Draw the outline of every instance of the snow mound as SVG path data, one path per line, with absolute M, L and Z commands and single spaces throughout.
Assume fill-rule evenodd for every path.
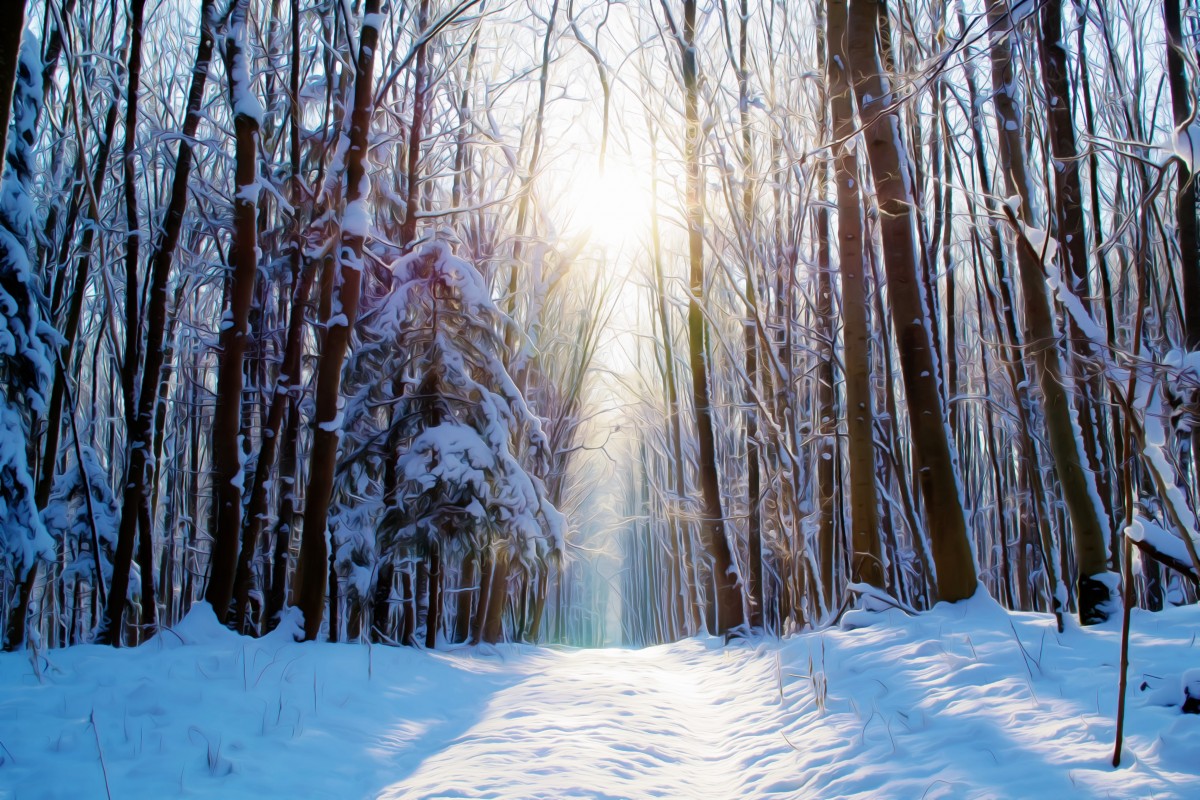
M 174 627 L 158 634 L 155 638 L 163 640 L 168 645 L 171 639 L 187 645 L 230 646 L 242 641 L 241 637 L 218 621 L 210 605 L 206 602 L 199 602 L 194 605 L 183 619 Z

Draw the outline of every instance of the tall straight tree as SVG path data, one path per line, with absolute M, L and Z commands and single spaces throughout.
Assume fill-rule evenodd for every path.
M 886 10 L 880 0 L 853 0 L 849 9 L 847 28 L 848 61 L 877 196 L 881 242 L 893 325 L 899 353 L 913 439 L 914 459 L 932 546 L 939 599 L 952 602 L 973 596 L 977 586 L 976 566 L 968 537 L 957 462 L 949 434 L 939 383 L 939 369 L 931 333 L 934 328 L 918 270 L 918 248 L 915 236 L 915 207 L 904 139 L 889 79 L 883 70 L 877 38 Z
M 1061 428 L 1057 426 L 1072 422 L 1070 414 L 1046 412 L 1052 449 L 1063 448 L 1062 461 L 1056 451 L 1055 459 L 1071 519 L 1076 561 L 1079 617 L 1083 625 L 1107 621 L 1110 611 L 1110 589 L 1103 577 L 1108 569 L 1109 518 L 1105 505 L 1107 481 L 1099 473 L 1100 432 L 1097 417 L 1100 388 L 1098 380 L 1089 380 L 1081 364 L 1093 350 L 1074 315 L 1067 314 L 1068 327 L 1078 344 L 1075 394 L 1077 406 L 1076 424 Z M 1047 104 L 1048 137 L 1054 165 L 1053 174 L 1055 207 L 1063 262 L 1059 282 L 1079 297 L 1088 297 L 1088 254 L 1080 173 L 1081 160 L 1075 140 L 1066 51 L 1062 41 L 1062 0 L 1046 0 L 1042 8 L 1042 39 L 1039 50 Z M 1199 284 L 1193 270 L 1185 270 L 1185 285 L 1195 291 Z M 1080 474 L 1075 476 L 1073 459 L 1077 457 Z
M 688 242 L 689 288 L 687 323 L 690 365 L 692 373 L 692 395 L 698 444 L 698 468 L 701 493 L 701 528 L 705 546 L 711 559 L 713 598 L 713 633 L 725 633 L 746 623 L 742 581 L 733 556 L 723 511 L 709 380 L 707 326 L 702 308 L 705 298 L 704 243 L 705 210 L 704 205 L 704 178 L 701 160 L 704 136 L 700 123 L 700 76 L 696 35 L 696 0 L 684 0 L 682 31 L 675 31 L 680 52 L 685 106 L 684 154 L 686 177 L 685 210 Z
M 145 363 L 142 370 L 137 409 L 130 432 L 129 462 L 118 537 L 128 537 L 131 546 L 139 518 L 148 517 L 154 410 L 164 358 L 163 344 L 167 323 L 167 288 L 186 210 L 193 157 L 192 141 L 200 121 L 200 111 L 214 45 L 213 16 L 214 0 L 201 0 L 197 49 L 172 182 L 170 199 L 152 257 L 146 321 Z M 110 594 L 99 641 L 119 644 L 119 629 L 127 601 L 124 591 Z M 60 375 L 55 384 L 44 458 L 53 458 L 56 451 L 65 377 Z M 82 301 L 82 285 L 76 285 L 80 308 L 73 304 L 68 323 L 68 336 L 63 348 L 63 369 L 67 368 Z M 39 495 L 49 496 L 53 465 L 49 464 L 43 474 L 44 489 L 39 485 Z M 114 566 L 114 586 L 119 572 L 123 572 L 124 586 L 128 586 L 128 563 L 118 561 Z M 86 283 L 86 255 L 80 258 L 78 282 Z M 97 168 L 97 187 L 104 167 L 101 163 Z M 106 154 L 111 132 L 111 125 L 102 152 Z M 98 187 L 92 194 L 93 198 L 100 194 Z
M 296 572 L 294 598 L 304 617 L 305 640 L 316 640 L 323 620 L 328 570 L 328 546 L 326 532 L 340 435 L 339 406 L 342 367 L 349 346 L 351 332 L 357 318 L 363 263 L 363 249 L 370 215 L 367 194 L 369 183 L 364 169 L 373 104 L 373 81 L 375 58 L 382 21 L 381 0 L 366 0 L 362 21 L 345 166 L 345 203 L 336 260 L 337 284 L 326 281 L 322 291 L 332 293 L 330 307 L 340 310 L 329 320 L 321 340 L 321 351 L 317 370 L 316 405 L 308 485 L 306 493 L 300 554 Z
M 1195 164 L 1181 163 L 1177 179 L 1176 217 L 1181 261 L 1179 270 L 1182 281 L 1183 292 L 1185 344 L 1188 350 L 1200 349 L 1200 253 L 1196 214 L 1196 189 L 1192 171 Z M 1192 123 L 1191 89 L 1186 65 L 1188 60 L 1183 35 L 1179 0 L 1163 0 L 1163 17 L 1167 40 L 1166 57 L 1168 82 L 1172 104 L 1172 118 L 1177 129 Z
M 1046 430 L 1054 465 L 1071 523 L 1080 576 L 1080 620 L 1086 624 L 1103 621 L 1107 588 L 1093 577 L 1106 572 L 1106 531 L 1075 432 L 1070 397 L 1065 386 L 1055 321 L 1042 260 L 1045 254 L 1034 247 L 1025 232 L 1036 226 L 1034 214 L 1036 199 L 1024 154 L 1022 113 L 1016 95 L 1016 77 L 1011 48 L 1007 4 L 1002 0 L 992 0 L 987 10 L 993 33 L 991 56 L 1000 171 L 1004 174 L 1008 194 L 1020 198 L 1019 207 L 1012 211 L 1025 230 L 1018 235 L 1017 262 L 1024 303 L 1025 339 L 1031 354 L 1043 404 Z M 1056 612 L 1065 609 L 1067 598 L 1054 586 Z
M 224 52 L 235 131 L 235 191 L 233 203 L 233 267 L 227 286 L 227 304 L 221 323 L 216 402 L 213 432 L 213 479 L 216 508 L 209 582 L 205 596 L 219 620 L 225 621 L 229 614 L 235 576 L 242 515 L 244 444 L 238 439 L 241 427 L 245 353 L 251 335 L 249 318 L 258 266 L 258 138 L 265 110 L 254 93 L 247 49 L 246 19 L 248 0 L 238 0 L 231 11 Z
M 144 21 L 144 0 L 129 0 L 129 49 L 128 53 L 125 126 L 123 147 L 124 203 L 126 215 L 125 296 L 126 339 L 121 377 L 127 429 L 132 430 L 136 414 L 135 397 L 136 375 L 140 360 L 140 342 L 138 261 L 140 240 L 135 157 L 142 57 L 142 37 Z M 141 531 L 140 545 L 137 549 L 143 594 L 141 622 L 149 629 L 155 624 L 156 601 L 153 586 L 153 554 L 149 519 L 137 514 L 141 509 L 135 506 L 120 532 L 114 564 L 113 587 L 120 587 L 122 599 L 127 589 L 129 571 L 134 552 L 135 536 Z M 120 617 L 105 624 L 103 635 L 120 639 Z M 110 593 L 110 607 L 114 596 Z
M 882 588 L 885 581 L 879 538 L 878 499 L 875 480 L 874 422 L 872 404 L 867 290 L 863 249 L 863 229 L 857 153 L 849 139 L 854 134 L 853 99 L 847 68 L 848 0 L 828 0 L 827 15 L 829 57 L 826 61 L 826 76 L 834 139 L 838 143 L 835 159 L 835 177 L 838 214 L 837 234 L 842 291 L 843 355 L 845 370 L 845 408 L 849 455 L 851 543 L 857 579 Z M 822 579 L 831 584 L 833 575 L 824 575 Z

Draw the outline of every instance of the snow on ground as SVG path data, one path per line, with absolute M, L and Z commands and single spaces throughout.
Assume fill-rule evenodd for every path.
M 284 631 L 254 642 L 222 630 L 205 607 L 140 649 L 119 651 L 93 646 L 0 657 L 0 798 L 296 797 L 477 798 L 933 798 L 1196 797 L 1200 783 L 1200 717 L 1179 713 L 1181 675 L 1200 664 L 1200 607 L 1135 614 L 1125 766 L 1110 768 L 1119 637 L 1116 625 L 1057 633 L 1048 616 L 1007 613 L 985 598 L 911 617 L 889 610 L 865 628 L 807 633 L 782 642 L 699 639 L 643 650 L 572 650 L 511 646 L 426 653 L 404 648 L 292 643 Z

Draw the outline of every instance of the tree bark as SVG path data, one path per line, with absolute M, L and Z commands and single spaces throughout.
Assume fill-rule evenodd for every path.
M 919 466 L 917 480 L 924 503 L 936 571 L 936 582 L 939 599 L 952 602 L 973 596 L 978 583 L 975 563 L 968 538 L 956 458 L 949 438 L 946 417 L 938 385 L 938 367 L 930 331 L 932 327 L 918 269 L 918 250 L 914 232 L 914 208 L 900 123 L 892 104 L 895 99 L 881 65 L 876 37 L 883 8 L 878 0 L 856 0 L 849 9 L 847 32 L 849 64 L 878 200 L 882 249 L 894 330 L 897 340 L 913 438 L 914 457 Z
M 427 54 L 427 43 L 422 43 L 417 50 L 415 63 L 412 119 L 410 129 L 406 178 L 407 186 L 404 221 L 400 231 L 399 244 L 406 248 L 411 247 L 416 237 L 417 217 L 420 200 L 420 161 L 426 104 L 428 77 Z M 418 11 L 417 36 L 423 35 L 428 24 L 429 0 L 421 0 Z
M 216 507 L 209 581 L 205 596 L 220 622 L 228 621 L 236 571 L 239 537 L 241 533 L 245 443 L 241 442 L 245 352 L 251 333 L 249 319 L 258 266 L 258 241 L 256 220 L 258 211 L 258 141 L 263 109 L 253 92 L 248 66 L 249 56 L 245 34 L 248 0 L 240 0 L 233 10 L 225 45 L 225 59 L 235 131 L 235 190 L 233 209 L 232 273 L 227 289 L 228 305 L 222 317 L 214 423 L 213 482 Z
M 456 595 L 453 642 L 458 643 L 467 642 L 470 636 L 470 631 L 472 615 L 472 604 L 471 599 L 476 590 L 472 588 L 477 578 L 477 557 L 473 554 L 467 554 L 463 559 L 460 575 L 459 586 Z
M 366 0 L 355 77 L 354 102 L 350 125 L 345 186 L 346 214 L 355 213 L 354 225 L 341 228 L 337 267 L 341 280 L 334 305 L 341 311 L 330 318 L 323 337 L 317 380 L 316 406 L 308 487 L 306 493 L 303 534 L 296 578 L 295 599 L 305 617 L 305 639 L 312 640 L 318 636 L 323 616 L 325 596 L 325 570 L 328 553 L 326 531 L 341 425 L 338 410 L 342 367 L 349 345 L 351 331 L 357 317 L 363 264 L 362 254 L 366 230 L 361 226 L 367 215 L 365 162 L 372 108 L 375 53 L 378 46 L 381 0 Z
M 167 319 L 167 285 L 187 203 L 188 189 L 193 154 L 191 143 L 200 120 L 200 109 L 213 48 L 212 13 L 213 0 L 202 0 L 200 11 L 200 34 L 172 184 L 172 191 L 163 226 L 153 257 L 146 320 L 147 337 L 144 349 L 145 357 L 136 413 L 130 433 L 129 458 L 111 589 L 105 614 L 105 620 L 97 637 L 98 642 L 119 644 L 121 621 L 126 607 L 130 562 L 138 520 L 145 517 L 142 506 L 147 506 L 150 493 L 147 483 L 152 449 L 154 408 L 163 361 L 163 341 Z
M 1106 532 L 1075 431 L 1072 418 L 1071 399 L 1065 387 L 1051 300 L 1046 285 L 1042 256 L 1022 231 L 1018 231 L 1017 262 L 1024 302 L 1025 340 L 1033 361 L 1043 403 L 1047 436 L 1063 498 L 1071 521 L 1076 556 L 1080 574 L 1080 620 L 1087 625 L 1104 619 L 1100 605 L 1107 600 L 1107 589 L 1096 591 L 1105 586 L 1091 578 L 1107 570 Z M 1020 207 L 1011 213 L 1027 228 L 1035 228 L 1033 210 L 1036 199 L 1024 156 L 1021 111 L 1014 98 L 1016 80 L 1007 30 L 1007 8 L 1003 0 L 993 0 L 987 11 L 995 32 L 991 48 L 994 100 L 997 116 L 1000 168 L 1005 176 L 1007 193 L 1020 197 Z M 1067 602 L 1057 587 L 1051 588 L 1059 607 Z
M 1176 219 L 1180 251 L 1179 273 L 1182 280 L 1183 293 L 1185 345 L 1188 350 L 1200 350 L 1200 249 L 1198 243 L 1196 208 L 1196 189 L 1191 169 L 1194 165 L 1180 163 L 1177 175 Z M 1186 66 L 1179 0 L 1163 0 L 1163 15 L 1167 40 L 1166 55 L 1168 84 L 1170 91 L 1174 124 L 1179 127 L 1189 123 L 1192 115 L 1190 82 Z
M 1098 376 L 1088 376 L 1085 362 L 1093 347 L 1072 314 L 1066 314 L 1074 345 L 1078 429 L 1082 437 L 1074 449 L 1083 448 L 1080 468 L 1084 480 L 1079 486 L 1062 481 L 1071 519 L 1078 574 L 1079 615 L 1083 625 L 1107 621 L 1111 590 L 1099 577 L 1108 571 L 1109 489 L 1102 458 L 1103 441 L 1097 417 L 1102 390 Z M 1089 298 L 1087 235 L 1085 231 L 1079 156 L 1076 145 L 1065 48 L 1062 42 L 1062 0 L 1048 0 L 1042 7 L 1042 40 L 1040 49 L 1043 81 L 1049 107 L 1047 111 L 1048 133 L 1052 155 L 1060 252 L 1067 258 L 1060 279 L 1070 287 L 1077 298 Z M 1185 297 L 1190 282 L 1193 292 L 1199 287 L 1194 270 L 1185 270 Z M 1078 495 L 1067 500 L 1067 489 Z M 1070 440 L 1075 441 L 1073 425 Z
M 839 266 L 841 275 L 846 405 L 845 415 L 848 441 L 851 525 L 851 542 L 856 579 L 880 588 L 884 587 L 884 574 L 879 536 L 879 506 L 875 478 L 874 420 L 872 405 L 868 303 L 863 246 L 862 204 L 859 189 L 859 171 L 856 151 L 846 139 L 854 130 L 852 95 L 848 74 L 847 29 L 849 14 L 849 0 L 829 0 L 827 13 L 829 57 L 826 64 L 828 89 L 834 140 L 842 143 L 835 151 L 835 177 L 838 211 Z M 823 577 L 832 584 L 832 576 Z
M 710 608 L 714 617 L 714 634 L 723 634 L 746 623 L 742 580 L 734 560 L 726 526 L 721 495 L 710 394 L 708 362 L 708 338 L 702 307 L 705 297 L 705 280 L 703 260 L 704 194 L 701 154 L 703 139 L 699 116 L 699 70 L 696 43 L 696 0 L 685 0 L 683 38 L 680 42 L 685 100 L 685 126 L 686 211 L 689 257 L 689 299 L 687 319 L 693 402 L 698 443 L 698 468 L 701 493 L 701 525 L 705 546 L 711 559 L 712 579 L 715 596 Z

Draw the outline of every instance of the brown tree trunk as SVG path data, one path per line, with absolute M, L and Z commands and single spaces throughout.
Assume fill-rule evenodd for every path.
M 480 586 L 478 591 L 476 607 L 471 624 L 469 641 L 473 644 L 477 644 L 483 641 L 484 629 L 490 601 L 492 584 L 495 571 L 495 557 L 489 552 L 484 557 L 480 571 Z
M 283 419 L 301 382 L 301 360 L 305 315 L 312 284 L 315 278 L 315 267 L 304 258 L 300 216 L 297 211 L 292 218 L 293 231 L 289 258 L 294 289 L 283 358 L 264 428 L 250 496 L 247 505 L 234 588 L 234 627 L 243 632 L 252 624 L 246 610 L 252 581 L 251 563 L 267 513 L 267 488 L 275 458 Z M 292 0 L 289 128 L 291 161 L 291 202 L 298 207 L 301 203 L 301 145 L 299 125 L 300 57 L 299 0 Z M 282 598 L 278 598 L 279 606 L 271 610 L 274 602 L 267 602 L 269 616 L 282 607 Z M 279 559 L 281 539 L 276 539 L 275 558 Z M 271 581 L 272 588 L 284 586 L 282 575 L 279 582 Z M 291 482 L 283 484 L 287 489 L 294 488 L 294 469 Z M 284 559 L 288 550 L 283 547 Z
M 440 627 L 442 615 L 442 562 L 440 545 L 435 542 L 431 546 L 429 557 L 428 576 L 428 608 L 426 616 L 426 624 L 425 647 L 431 650 L 436 648 L 438 631 Z
M 868 304 L 863 247 L 862 204 L 859 191 L 859 170 L 856 152 L 845 139 L 854 131 L 852 96 L 848 73 L 847 28 L 849 13 L 847 0 L 829 0 L 827 13 L 829 57 L 826 64 L 828 89 L 834 140 L 842 143 L 835 152 L 835 178 L 838 208 L 838 236 L 842 298 L 847 434 L 848 439 L 851 525 L 851 541 L 855 579 L 883 588 L 884 575 L 879 536 L 878 500 L 875 473 L 874 420 L 872 406 Z
M 355 225 L 342 229 L 337 266 L 342 281 L 337 297 L 340 314 L 330 318 L 323 337 L 317 379 L 315 416 L 309 480 L 305 498 L 304 528 L 296 577 L 295 599 L 305 618 L 305 638 L 312 641 L 318 635 L 323 617 L 325 600 L 325 566 L 328 556 L 326 531 L 341 425 L 338 414 L 342 366 L 349 346 L 351 331 L 357 317 L 365 231 L 359 226 L 368 213 L 364 195 L 365 161 L 372 108 L 375 52 L 378 46 L 381 0 L 366 0 L 355 78 L 354 101 L 346 160 L 345 198 L 348 212 L 355 212 Z
M 400 232 L 399 244 L 406 248 L 411 246 L 416 237 L 417 217 L 420 200 L 420 162 L 428 80 L 427 45 L 423 43 L 418 46 L 415 63 L 412 118 L 409 135 L 407 170 L 407 189 L 404 220 Z M 429 0 L 421 0 L 418 11 L 417 36 L 423 35 L 428 24 Z
M 216 507 L 209 581 L 205 596 L 220 622 L 228 621 L 235 577 L 242 517 L 245 443 L 240 441 L 245 352 L 250 335 L 249 317 L 258 267 L 257 209 L 258 141 L 262 110 L 258 100 L 253 97 L 245 32 L 248 0 L 240 0 L 231 13 L 231 34 L 226 37 L 225 58 L 235 130 L 235 193 L 233 203 L 232 273 L 227 290 L 228 304 L 222 317 L 214 420 L 213 485 Z
M 152 257 L 146 323 L 145 359 L 137 403 L 137 410 L 130 433 L 129 459 L 112 581 L 104 621 L 97 637 L 97 642 L 119 644 L 121 622 L 126 607 L 130 564 L 138 521 L 148 516 L 150 459 L 152 453 L 154 408 L 163 361 L 163 342 L 167 320 L 167 285 L 187 203 L 188 187 L 193 156 L 191 143 L 200 120 L 200 109 L 213 48 L 213 32 L 210 27 L 212 0 L 202 0 L 200 11 L 200 34 L 172 184 L 171 198 L 165 215 L 161 234 Z M 86 281 L 86 269 L 81 265 L 79 279 Z
M 672 531 L 680 568 L 679 583 L 680 602 L 685 612 L 682 621 L 684 631 L 689 635 L 696 630 L 702 615 L 697 596 L 697 586 L 691 551 L 691 532 L 680 514 L 686 493 L 686 467 L 682 453 L 682 430 L 675 361 L 675 351 L 668 309 L 658 209 L 657 179 L 658 169 L 657 139 L 652 125 L 648 120 L 651 166 L 651 242 L 654 267 L 655 296 L 663 353 L 663 376 L 670 447 L 668 470 L 669 489 L 674 493 L 667 510 L 668 523 Z
M 509 564 L 507 555 L 501 551 L 494 554 L 493 559 L 493 567 L 488 594 L 487 607 L 482 634 L 482 641 L 491 644 L 500 643 L 504 636 L 503 616 L 506 606 L 508 595 Z
M 704 214 L 701 157 L 703 139 L 699 115 L 699 69 L 695 44 L 696 26 L 696 0 L 685 0 L 683 38 L 680 42 L 685 99 L 685 134 L 686 208 L 689 250 L 689 301 L 687 319 L 689 342 L 689 358 L 692 374 L 692 394 L 698 441 L 698 466 L 701 494 L 701 525 L 705 546 L 711 559 L 712 581 L 715 594 L 711 608 L 714 615 L 714 634 L 723 634 L 746 623 L 741 576 L 734 561 L 723 511 L 710 395 L 708 361 L 708 339 L 702 307 L 705 297 L 705 285 L 703 243 Z
M 252 582 L 251 568 L 253 556 L 257 549 L 259 535 L 267 515 L 267 488 L 275 458 L 281 425 L 292 393 L 298 386 L 300 379 L 300 367 L 305 311 L 316 270 L 309 265 L 299 277 L 291 308 L 283 361 L 272 396 L 267 419 L 262 431 L 262 437 L 242 531 L 234 587 L 234 612 L 231 623 L 238 631 L 245 632 L 251 620 L 245 615 Z M 297 241 L 292 257 L 295 262 L 299 262 L 301 242 Z M 293 272 L 294 277 L 299 268 L 294 267 Z
M 849 64 L 878 200 L 882 246 L 893 325 L 897 340 L 913 438 L 914 457 L 919 464 L 918 479 L 930 533 L 940 600 L 953 602 L 973 596 L 979 581 L 968 537 L 955 455 L 948 435 L 946 416 L 938 386 L 938 367 L 930 332 L 932 328 L 918 272 L 918 250 L 914 232 L 914 208 L 900 123 L 893 106 L 894 96 L 880 64 L 877 35 L 882 6 L 877 0 L 856 1 L 849 9 L 847 35 Z
M 470 634 L 470 625 L 472 617 L 472 604 L 471 599 L 475 591 L 472 587 L 477 577 L 477 559 L 475 555 L 469 553 L 463 559 L 455 605 L 453 642 L 457 644 L 468 641 Z
M 1191 170 L 1195 165 L 1180 163 L 1177 180 L 1176 218 L 1180 252 L 1179 273 L 1182 281 L 1183 293 L 1185 346 L 1189 350 L 1200 350 L 1200 249 L 1198 243 L 1196 208 L 1196 189 Z M 1178 127 L 1191 123 L 1191 86 L 1186 66 L 1179 0 L 1163 0 L 1163 14 L 1167 40 L 1166 57 L 1168 82 L 1172 104 L 1173 123 Z
M 1024 302 L 1025 338 L 1032 356 L 1043 403 L 1047 436 L 1056 471 L 1073 530 L 1081 587 L 1080 616 L 1085 625 L 1103 620 L 1098 606 L 1107 598 L 1107 590 L 1096 592 L 1091 577 L 1107 571 L 1107 559 L 1103 519 L 1088 482 L 1090 477 L 1074 431 L 1070 397 L 1065 388 L 1051 302 L 1047 289 L 1041 254 L 1022 232 L 1018 232 L 1017 260 Z M 1034 227 L 1033 212 L 1035 197 L 1025 161 L 1021 138 L 1022 122 L 1020 109 L 1014 98 L 1016 79 L 1007 32 L 995 34 L 991 48 L 995 108 L 997 115 L 1000 168 L 1005 175 L 1007 192 L 1020 198 L 1020 207 L 1014 213 L 1022 225 Z M 988 9 L 989 20 L 998 31 L 1007 31 L 1007 9 L 1002 0 L 993 0 Z M 1056 596 L 1057 603 L 1065 603 L 1065 598 Z

